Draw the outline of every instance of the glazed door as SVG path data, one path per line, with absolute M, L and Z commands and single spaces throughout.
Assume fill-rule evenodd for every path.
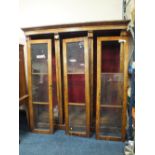
M 51 47 L 51 40 L 32 40 L 28 41 L 28 75 L 29 93 L 30 121 L 30 125 L 31 129 L 35 132 L 44 133 L 48 133 L 53 132 L 53 121 L 52 94 L 52 70 L 51 66 L 52 62 L 51 56 L 52 58 L 51 52 L 52 54 Z
M 125 113 L 125 105 L 126 103 L 124 95 L 124 90 L 126 90 L 126 71 L 124 67 L 125 62 L 127 59 L 127 52 L 126 48 L 127 46 L 127 42 L 124 38 L 118 37 L 98 37 L 97 40 L 97 97 L 96 104 L 97 102 L 96 121 L 96 137 L 99 139 L 103 139 L 120 140 L 124 137 L 125 123 L 124 125 Z
M 66 129 L 66 133 L 70 135 L 89 136 L 90 126 L 90 101 L 89 96 L 90 98 L 89 83 L 89 65 L 88 44 L 88 39 L 84 37 L 80 38 L 68 39 L 63 39 L 63 56 L 64 76 L 64 90 L 65 110 L 65 117 Z

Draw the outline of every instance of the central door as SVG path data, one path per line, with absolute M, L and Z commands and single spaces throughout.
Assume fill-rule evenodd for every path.
M 89 136 L 90 128 L 90 103 L 89 72 L 89 62 L 88 43 L 88 39 L 85 37 L 81 37 L 79 38 L 64 39 L 63 42 L 63 56 L 64 76 L 64 91 L 65 111 L 65 112 L 66 133 L 70 135 Z

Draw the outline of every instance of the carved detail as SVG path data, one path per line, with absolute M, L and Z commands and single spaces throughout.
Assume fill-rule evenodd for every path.
M 57 33 L 54 34 L 54 39 L 58 40 L 59 38 L 59 34 Z
M 88 31 L 88 36 L 89 38 L 93 38 L 93 31 Z

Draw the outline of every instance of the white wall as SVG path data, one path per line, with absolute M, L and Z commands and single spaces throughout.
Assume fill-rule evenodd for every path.
M 25 27 L 41 26 L 46 25 L 54 25 L 58 24 L 75 23 L 85 22 L 96 21 L 117 20 L 122 20 L 122 0 L 20 0 L 19 14 L 19 18 L 20 28 Z M 19 30 L 19 42 L 24 45 L 26 40 L 23 31 Z
M 122 1 L 124 0 L 20 0 L 19 11 L 19 18 L 20 28 L 25 27 L 41 26 L 48 25 L 64 24 L 69 23 L 76 23 L 85 22 L 98 21 L 117 20 L 121 20 L 123 15 L 122 10 Z M 25 40 L 25 36 L 23 34 L 20 29 L 19 34 L 19 39 L 20 43 L 24 44 Z
M 20 0 L 19 15 L 20 28 L 27 27 L 39 26 L 48 25 L 64 24 L 69 23 L 76 23 L 85 22 L 98 21 L 117 20 L 121 20 L 123 15 L 122 10 L 122 1 L 124 0 Z M 22 30 L 20 29 L 19 32 L 19 43 L 26 45 L 26 39 L 24 34 Z M 27 76 L 27 57 L 26 46 L 24 46 L 25 63 L 26 71 L 26 78 Z
M 95 21 L 116 20 L 121 20 L 122 18 L 122 0 L 20 0 L 20 27 L 30 27 L 34 26 L 51 25 L 70 23 L 75 23 L 84 22 Z

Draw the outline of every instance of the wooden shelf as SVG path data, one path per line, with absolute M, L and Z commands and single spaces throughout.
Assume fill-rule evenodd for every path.
M 48 75 L 48 73 L 32 73 L 32 75 Z
M 50 103 L 46 102 L 33 102 L 31 103 L 36 104 L 47 105 Z
M 86 104 L 84 103 L 73 103 L 71 102 L 67 104 L 70 106 L 86 106 Z
M 99 105 L 102 107 L 100 108 L 122 108 L 122 105 L 114 105 L 110 104 L 112 105 L 108 104 L 110 105 L 104 104 Z
M 28 95 L 27 94 L 19 98 L 19 101 L 20 105 L 24 104 L 25 102 L 23 101 L 27 100 L 26 103 L 27 103 L 28 99 Z
M 73 73 L 66 73 L 70 75 L 75 74 L 85 74 L 85 72 L 77 72 Z
M 103 72 L 100 74 L 124 74 L 121 72 Z

